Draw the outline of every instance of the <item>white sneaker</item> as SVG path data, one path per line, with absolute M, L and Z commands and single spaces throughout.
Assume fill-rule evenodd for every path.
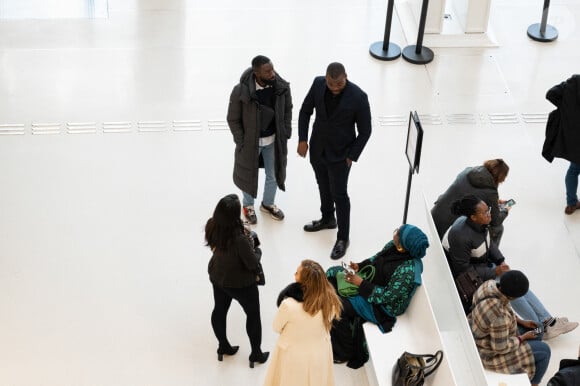
M 547 326 L 543 336 L 543 340 L 546 340 L 554 338 L 562 334 L 568 333 L 578 327 L 579 323 L 577 322 L 571 322 L 566 318 L 554 318 L 556 319 L 555 323 L 551 326 Z

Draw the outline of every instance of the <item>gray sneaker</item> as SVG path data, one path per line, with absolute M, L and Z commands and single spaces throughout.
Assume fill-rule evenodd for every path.
M 250 205 L 251 206 L 245 206 L 243 209 L 243 213 L 248 223 L 253 225 L 257 223 L 257 218 L 255 212 L 254 207 Z
M 267 206 L 262 203 L 260 207 L 261 212 L 269 213 L 272 218 L 279 221 L 284 219 L 284 213 L 275 205 Z
M 555 318 L 556 320 L 552 326 L 547 326 L 543 336 L 543 340 L 546 340 L 554 338 L 562 334 L 568 333 L 578 327 L 579 323 L 577 322 L 571 322 L 566 319 L 568 318 Z

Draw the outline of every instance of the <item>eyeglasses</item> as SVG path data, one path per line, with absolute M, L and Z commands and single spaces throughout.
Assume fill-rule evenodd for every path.
M 479 214 L 484 215 L 490 215 L 491 213 L 491 209 L 493 208 L 489 207 L 487 209 L 482 212 L 479 212 Z

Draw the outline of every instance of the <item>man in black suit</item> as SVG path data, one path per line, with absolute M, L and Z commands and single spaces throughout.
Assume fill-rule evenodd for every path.
M 357 161 L 371 134 L 371 115 L 367 94 L 354 84 L 348 81 L 344 66 L 335 62 L 328 65 L 325 77 L 316 77 L 302 105 L 299 115 L 299 135 L 298 154 L 304 158 L 309 149 L 311 163 L 316 177 L 320 195 L 322 218 L 305 225 L 304 230 L 308 232 L 314 232 L 324 229 L 333 229 L 338 226 L 337 240 L 331 252 L 331 259 L 338 259 L 344 256 L 349 245 L 350 201 L 347 190 L 349 172 L 353 161 Z M 308 138 L 310 118 L 315 109 L 316 114 L 309 145 Z M 334 213 L 336 208 L 336 219 Z

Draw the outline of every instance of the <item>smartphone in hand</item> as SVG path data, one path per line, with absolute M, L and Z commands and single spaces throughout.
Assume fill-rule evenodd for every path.
M 516 201 L 513 199 L 509 199 L 504 203 L 499 205 L 500 209 L 501 210 L 505 210 L 512 207 L 512 206 L 516 204 Z
M 354 269 L 352 268 L 347 264 L 343 261 L 342 264 L 342 266 L 345 272 L 349 273 L 350 275 L 354 275 L 355 273 Z

